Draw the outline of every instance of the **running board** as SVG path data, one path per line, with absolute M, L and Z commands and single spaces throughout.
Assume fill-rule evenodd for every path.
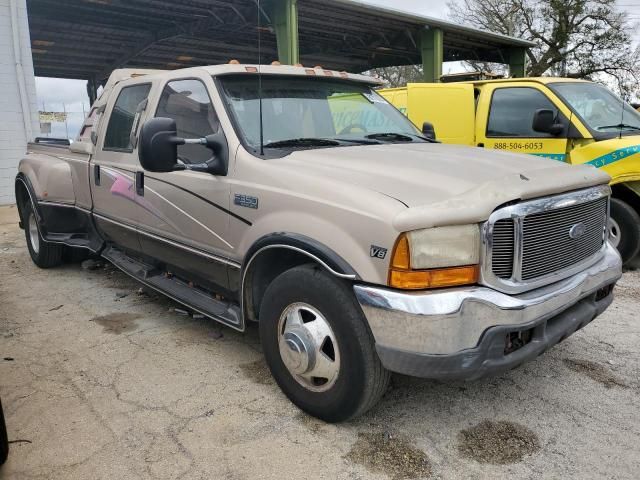
M 240 308 L 232 303 L 215 299 L 208 294 L 196 288 L 191 287 L 186 283 L 174 277 L 165 276 L 165 273 L 149 265 L 132 258 L 114 247 L 108 247 L 102 252 L 102 256 L 124 272 L 138 281 L 172 299 L 199 313 L 239 331 L 244 331 L 245 327 Z

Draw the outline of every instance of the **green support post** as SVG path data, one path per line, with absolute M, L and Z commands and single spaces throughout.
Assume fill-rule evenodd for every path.
M 510 76 L 514 78 L 522 78 L 526 76 L 526 63 L 527 57 L 525 48 L 511 48 L 509 52 L 509 66 Z
M 283 64 L 293 65 L 299 63 L 299 47 L 298 24 L 298 9 L 297 0 L 274 0 L 268 4 L 269 15 L 271 16 L 272 25 L 275 31 L 277 42 L 279 61 Z
M 443 37 L 443 31 L 437 28 L 430 28 L 422 31 L 420 42 L 423 66 L 424 81 L 430 83 L 437 83 L 441 81 L 443 60 L 444 56 Z

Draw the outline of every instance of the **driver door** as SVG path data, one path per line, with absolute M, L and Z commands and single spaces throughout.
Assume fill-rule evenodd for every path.
M 535 112 L 541 109 L 553 110 L 558 116 L 560 122 L 568 125 L 568 121 L 555 104 L 540 90 L 534 86 L 523 82 L 517 86 L 494 86 L 487 91 L 483 91 L 483 99 L 478 106 L 478 118 L 487 120 L 477 122 L 476 139 L 480 147 L 535 155 L 561 161 L 566 161 L 568 141 L 566 137 L 566 132 L 558 136 L 534 131 L 532 125 Z
M 144 188 L 140 190 L 146 201 L 158 214 L 139 225 L 140 241 L 144 253 L 163 262 L 175 273 L 184 272 L 205 286 L 219 292 L 226 290 L 229 284 L 228 277 L 229 258 L 233 256 L 233 247 L 229 238 L 229 216 L 230 188 L 227 177 L 194 171 L 181 171 L 162 173 L 144 171 L 139 167 L 144 179 Z M 178 136 L 191 139 L 204 137 L 220 130 L 219 120 L 208 92 L 213 87 L 211 78 L 171 79 L 163 86 L 155 113 L 150 116 L 171 118 L 176 121 Z M 178 162 L 198 164 L 205 162 L 213 156 L 212 150 L 200 145 L 183 145 L 178 147 Z

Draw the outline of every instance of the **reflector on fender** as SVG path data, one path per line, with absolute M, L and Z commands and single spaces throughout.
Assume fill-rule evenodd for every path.
M 473 284 L 477 283 L 479 275 L 479 268 L 476 264 L 471 266 L 455 267 L 426 270 L 401 270 L 392 268 L 389 273 L 389 286 L 396 288 L 416 290 L 421 289 L 437 288 L 457 286 Z

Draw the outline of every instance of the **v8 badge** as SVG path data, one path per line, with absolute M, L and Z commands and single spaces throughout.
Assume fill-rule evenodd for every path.
M 387 249 L 379 246 L 371 245 L 370 250 L 370 256 L 373 258 L 383 259 L 385 258 L 387 253 Z

